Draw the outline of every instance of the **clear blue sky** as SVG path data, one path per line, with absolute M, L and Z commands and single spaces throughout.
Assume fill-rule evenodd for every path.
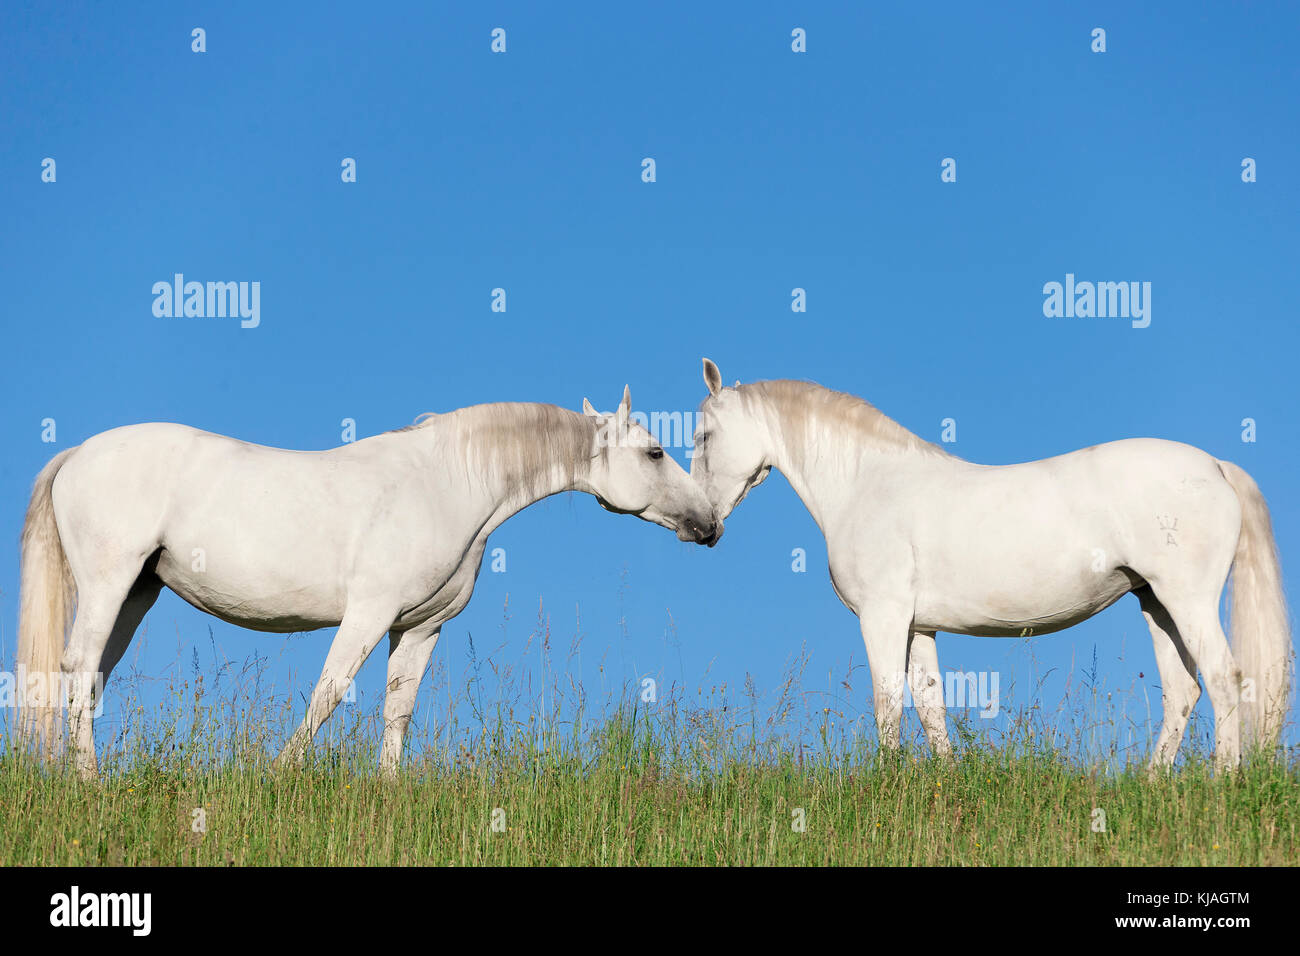
M 861 395 L 922 436 L 938 441 L 943 418 L 957 420 L 956 455 L 987 464 L 1040 458 L 1123 436 L 1157 436 L 1189 442 L 1247 467 L 1270 498 L 1291 596 L 1300 593 L 1300 419 L 1296 418 L 1298 135 L 1296 9 L 1292 4 L 886 5 L 773 4 L 612 6 L 318 4 L 292 15 L 258 3 L 43 6 L 11 0 L 0 15 L 0 198 L 4 342 L 0 359 L 0 636 L 11 667 L 17 615 L 17 537 L 32 478 L 53 452 L 115 425 L 173 420 L 271 445 L 319 449 L 338 444 L 344 417 L 364 435 L 406 424 L 418 413 L 501 399 L 612 407 L 626 381 L 638 410 L 694 410 L 703 395 L 699 357 L 714 357 L 727 379 L 806 378 Z M 600 653 L 614 682 L 640 675 L 774 691 L 786 662 L 807 644 L 809 690 L 835 688 L 850 716 L 867 703 L 865 670 L 846 699 L 837 681 L 864 658 L 856 621 L 831 592 L 821 534 L 785 481 L 775 475 L 733 515 L 718 549 L 695 549 L 655 526 L 605 513 L 587 496 L 555 497 L 509 521 L 492 540 L 509 555 L 506 574 L 483 573 L 472 605 L 445 628 L 434 665 L 463 671 L 469 634 L 494 647 L 508 593 L 513 613 L 502 658 L 518 659 L 543 599 L 562 649 L 581 609 L 587 689 L 598 693 Z M 1032 674 L 1049 674 L 1041 699 L 1050 707 L 1096 656 L 1107 686 L 1160 700 L 1151 644 L 1133 597 L 1084 625 L 1035 642 L 1036 671 L 1024 641 L 940 637 L 944 669 L 997 670 L 1025 704 Z M 213 635 L 227 657 L 270 654 L 274 678 L 307 690 L 333 632 L 289 639 L 230 628 L 166 594 L 147 618 L 149 638 L 135 665 L 155 675 L 178 662 L 176 644 Z M 260 281 L 262 323 L 154 317 L 151 286 L 179 271 L 191 279 Z M 1065 278 L 1152 283 L 1152 325 L 1136 330 L 1126 320 L 1045 318 L 1042 286 Z M 361 691 L 373 700 L 383 684 L 382 651 L 362 671 Z M 340 182 L 342 158 L 357 159 L 358 182 Z M 807 314 L 791 313 L 792 288 L 807 289 Z M 494 27 L 507 30 L 507 54 L 489 51 Z M 808 573 L 791 572 L 793 548 L 808 550 Z M 957 159 L 957 183 L 939 181 L 944 157 Z M 57 420 L 58 445 L 41 443 L 44 418 Z M 508 312 L 489 310 L 494 287 L 507 289 Z M 807 53 L 790 51 L 792 28 L 807 30 Z M 207 53 L 191 53 L 192 28 L 206 29 Z M 642 158 L 657 160 L 657 183 L 641 182 Z M 1257 160 L 1258 182 L 1242 183 L 1242 158 Z M 1090 51 L 1092 28 L 1106 29 L 1106 53 Z M 1257 420 L 1258 442 L 1241 442 L 1244 417 Z M 57 182 L 41 182 L 43 158 L 57 160 Z M 665 640 L 670 610 L 680 648 Z

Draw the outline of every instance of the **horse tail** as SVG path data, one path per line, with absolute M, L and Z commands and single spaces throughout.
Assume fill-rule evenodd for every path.
M 1249 740 L 1268 750 L 1276 747 L 1288 708 L 1294 655 L 1279 560 L 1268 507 L 1255 481 L 1244 469 L 1228 461 L 1218 461 L 1219 468 L 1242 504 L 1242 523 L 1231 575 L 1230 628 L 1233 653 L 1243 674 L 1242 708 Z
M 17 696 L 22 708 L 17 725 L 17 740 L 48 756 L 60 751 L 62 743 L 60 712 L 61 661 L 75 602 L 76 588 L 56 524 L 52 496 L 53 481 L 75 447 L 56 454 L 36 477 L 21 536 L 20 605 L 18 641 Z

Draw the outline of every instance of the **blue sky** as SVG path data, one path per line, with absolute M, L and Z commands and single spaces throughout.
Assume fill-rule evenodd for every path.
M 638 410 L 693 411 L 703 395 L 699 357 L 715 358 L 726 379 L 806 378 L 863 396 L 921 436 L 938 441 L 943 418 L 957 420 L 956 455 L 987 464 L 1029 460 L 1131 435 L 1181 439 L 1245 466 L 1269 497 L 1291 595 L 1300 581 L 1296 391 L 1297 64 L 1291 49 L 1299 17 L 1293 5 L 1131 4 L 881 7 L 767 4 L 540 9 L 535 4 L 318 6 L 297 15 L 253 3 L 42 6 L 11 1 L 2 16 L 0 275 L 4 296 L 0 391 L 0 638 L 10 666 L 17 618 L 17 537 L 32 478 L 54 451 L 122 423 L 173 420 L 269 445 L 320 449 L 338 444 L 344 417 L 364 436 L 405 424 L 420 412 L 504 399 L 611 408 L 627 382 Z M 865 670 L 845 695 L 838 678 L 865 660 L 855 620 L 830 590 L 821 534 L 784 480 L 775 475 L 735 513 L 717 550 L 697 549 L 646 523 L 605 513 L 587 496 L 554 497 L 506 523 L 491 543 L 507 550 L 506 574 L 483 573 L 472 605 L 444 629 L 434 665 L 463 670 L 468 636 L 497 645 L 507 594 L 513 614 L 501 655 L 520 657 L 541 599 L 566 645 L 580 609 L 588 690 L 598 687 L 600 653 L 617 680 L 645 675 L 773 692 L 788 661 L 807 645 L 809 690 L 835 689 L 834 705 L 854 717 L 868 703 Z M 1046 706 L 1096 658 L 1108 685 L 1159 704 L 1159 684 L 1146 627 L 1131 596 L 1089 623 L 1033 644 L 982 638 L 940 637 L 943 668 L 999 671 L 1024 703 L 1034 674 Z M 135 666 L 155 675 L 178 663 L 177 644 L 213 636 L 230 659 L 269 653 L 276 678 L 305 691 L 322 663 L 332 631 L 300 638 L 252 634 L 203 616 L 168 593 L 153 609 Z M 180 271 L 190 279 L 260 281 L 262 323 L 154 317 L 151 285 Z M 1044 317 L 1042 286 L 1065 278 L 1152 283 L 1152 323 Z M 381 691 L 382 651 L 361 672 L 363 695 Z M 357 183 L 340 182 L 342 158 L 357 159 Z M 807 289 L 807 313 L 790 311 L 794 287 Z M 507 290 L 507 312 L 491 312 L 491 289 Z M 957 182 L 940 182 L 943 158 L 957 160 Z M 791 572 L 795 547 L 807 549 L 808 573 Z M 807 30 L 807 53 L 791 52 L 793 28 Z M 57 445 L 41 442 L 44 418 L 57 421 Z M 191 52 L 192 28 L 206 29 L 206 53 Z M 1258 182 L 1241 181 L 1242 158 L 1256 160 Z M 495 27 L 506 29 L 507 53 L 490 52 Z M 57 182 L 41 182 L 43 158 L 56 159 Z M 641 181 L 642 158 L 655 158 L 657 182 Z M 1106 29 L 1106 53 L 1091 52 L 1093 28 Z M 1257 442 L 1240 440 L 1245 417 L 1257 421 Z

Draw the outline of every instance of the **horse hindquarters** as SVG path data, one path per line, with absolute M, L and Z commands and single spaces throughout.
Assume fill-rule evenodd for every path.
M 131 474 L 116 467 L 118 447 L 112 443 L 100 444 L 91 439 L 65 460 L 49 487 L 51 510 L 76 593 L 76 610 L 61 661 L 69 723 L 79 773 L 89 778 L 97 773 L 92 727 L 95 694 L 101 691 L 110 671 L 124 653 L 141 619 L 159 594 L 160 582 L 144 567 L 158 547 L 151 512 L 158 506 L 134 487 Z
M 1219 618 L 1220 597 L 1235 555 L 1241 524 L 1241 507 L 1229 484 L 1218 474 L 1206 482 L 1194 472 L 1176 482 L 1170 480 L 1158 513 L 1149 517 L 1135 512 L 1135 550 L 1130 563 L 1149 585 L 1149 594 L 1138 593 L 1149 624 L 1165 691 L 1166 719 L 1152 765 L 1172 763 L 1186 719 L 1199 694 L 1192 689 L 1196 670 L 1200 671 L 1215 714 L 1215 760 L 1218 767 L 1235 767 L 1240 761 L 1242 676 Z

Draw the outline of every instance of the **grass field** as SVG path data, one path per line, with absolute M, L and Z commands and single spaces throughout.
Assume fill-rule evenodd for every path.
M 101 780 L 84 784 L 65 766 L 40 767 L 0 740 L 0 864 L 7 865 L 874 865 L 1295 865 L 1300 862 L 1300 765 L 1295 751 L 1216 777 L 1208 763 L 1209 727 L 1193 724 L 1177 772 L 1150 780 L 1143 771 L 1146 740 L 1124 746 L 1110 694 L 1093 685 L 1049 710 L 1032 702 L 996 730 L 953 714 L 955 762 L 930 759 L 915 731 L 902 753 L 877 753 L 869 718 L 852 721 L 828 707 L 802 708 L 797 665 L 767 708 L 724 689 L 672 692 L 650 707 L 630 687 L 608 697 L 599 712 L 559 666 L 547 694 L 530 695 L 523 672 L 476 660 L 468 678 L 441 684 L 461 688 L 442 713 L 412 725 L 406 762 L 396 781 L 378 777 L 376 749 L 382 726 L 378 703 L 335 713 L 305 768 L 273 771 L 269 762 L 299 713 L 286 697 L 270 705 L 258 673 L 206 670 L 195 660 L 188 680 L 172 675 L 169 699 L 149 710 L 130 681 L 114 679 L 108 694 L 122 716 L 112 740 L 101 744 Z M 421 700 L 439 699 L 438 676 Z
M 406 864 L 897 865 L 1295 865 L 1300 859 L 1300 777 L 1295 764 L 1260 761 L 1218 779 L 1194 756 L 1177 773 L 1152 782 L 1136 767 L 1114 775 L 1077 766 L 1064 754 L 1021 747 L 970 747 L 952 764 L 912 752 L 807 758 L 708 753 L 704 737 L 684 756 L 658 729 L 625 718 L 608 721 L 586 745 L 541 744 L 524 734 L 486 736 L 474 750 L 416 757 L 393 782 L 378 778 L 370 746 L 324 749 L 303 769 L 272 772 L 265 750 L 212 761 L 185 759 L 186 747 L 123 756 L 97 784 L 84 784 L 66 769 L 51 771 L 11 753 L 0 759 L 0 863 L 7 865 L 324 865 Z
M 756 763 L 728 759 L 708 771 L 692 773 L 664 762 L 662 750 L 620 726 L 608 727 L 604 752 L 594 759 L 522 745 L 494 755 L 468 755 L 455 766 L 435 771 L 408 769 L 396 781 L 380 781 L 370 764 L 335 753 L 293 772 L 273 772 L 264 764 L 197 769 L 151 758 L 96 785 L 84 785 L 69 773 L 48 773 L 9 756 L 0 765 L 0 862 L 10 865 L 678 864 L 1019 865 L 1024 864 L 1295 865 L 1300 849 L 1300 781 L 1294 767 L 1259 765 L 1216 780 L 1198 760 L 1167 779 L 1149 782 L 1138 772 L 1106 777 L 1075 768 L 1051 754 L 973 751 L 951 765 L 907 754 L 835 761 Z M 195 809 L 202 808 L 206 833 L 195 828 Z

